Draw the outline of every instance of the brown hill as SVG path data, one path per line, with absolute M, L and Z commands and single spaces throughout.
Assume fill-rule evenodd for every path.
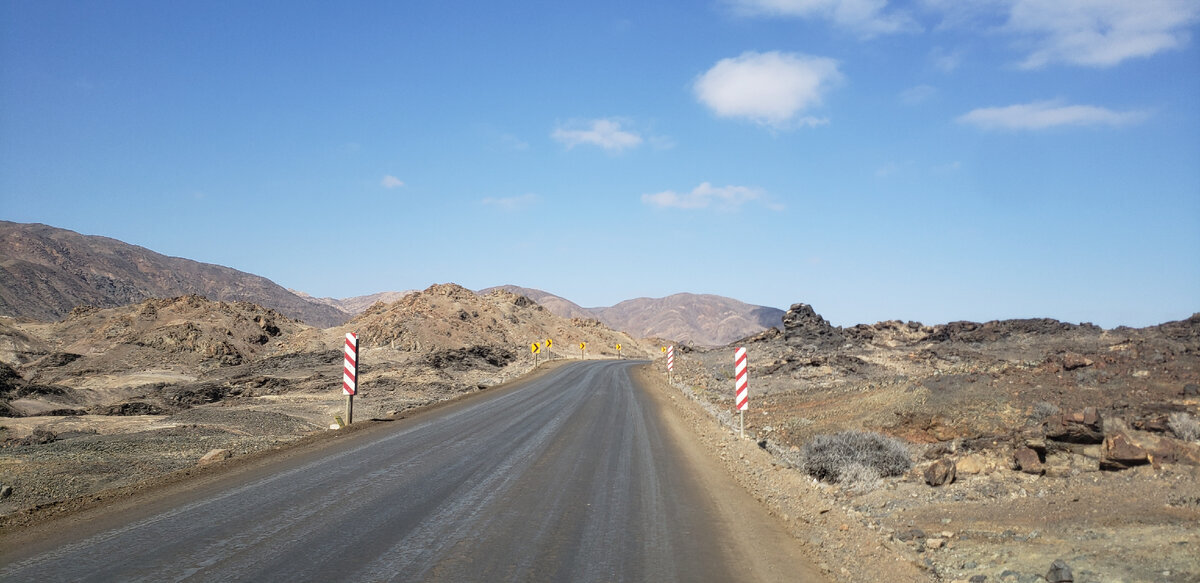
M 377 303 L 391 303 L 397 301 L 410 294 L 417 293 L 416 290 L 398 291 L 389 291 L 360 296 L 341 298 L 322 297 L 318 298 L 301 291 L 289 289 L 289 291 L 304 299 L 333 307 L 351 316 L 357 316 L 372 306 Z
M 565 318 L 598 318 L 593 309 L 584 308 L 566 299 L 551 293 L 536 289 L 510 285 L 503 285 L 483 289 L 476 292 L 481 295 L 486 295 L 498 290 L 504 290 L 531 299 L 552 313 Z
M 780 327 L 784 311 L 774 308 L 751 305 L 723 296 L 682 293 L 663 298 L 641 298 L 625 301 L 611 307 L 584 308 L 559 296 L 540 290 L 509 285 L 479 290 L 483 294 L 500 288 L 528 297 L 559 316 L 595 318 L 612 328 L 624 331 L 637 338 L 664 338 L 685 343 L 703 346 L 721 346 L 772 327 Z
M 680 342 L 702 346 L 721 346 L 772 327 L 780 327 L 784 311 L 774 308 L 751 305 L 729 298 L 714 295 L 681 293 L 663 298 L 641 298 L 625 301 L 609 308 L 597 309 L 597 318 L 614 328 L 624 330 L 638 337 L 654 336 L 673 339 Z
M 319 326 L 331 326 L 346 321 L 348 315 L 333 307 L 305 300 L 265 278 L 226 267 L 167 256 L 110 238 L 85 235 L 40 224 L 25 224 L 0 221 L 0 315 L 48 321 L 60 319 L 80 305 L 108 308 L 134 304 L 149 298 L 166 298 L 194 294 L 218 301 L 248 301 L 274 309 L 288 316 Z

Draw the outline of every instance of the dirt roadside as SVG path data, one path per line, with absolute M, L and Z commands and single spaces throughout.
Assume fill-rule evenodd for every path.
M 772 573 L 771 555 L 800 552 L 820 573 L 793 575 L 790 580 L 890 581 L 898 583 L 935 581 L 931 574 L 920 566 L 914 554 L 863 525 L 844 508 L 831 503 L 816 484 L 798 472 L 785 470 L 772 456 L 749 439 L 743 439 L 723 428 L 697 404 L 669 385 L 647 365 L 634 369 L 634 378 L 660 405 L 664 420 L 706 482 L 722 498 L 731 499 L 748 494 L 759 503 L 735 518 L 731 524 L 741 530 L 736 540 L 747 547 L 744 554 L 762 562 L 746 566 L 754 573 Z M 777 521 L 793 539 L 782 541 L 762 534 L 770 529 L 756 529 L 754 523 L 763 521 Z M 728 473 L 744 490 L 739 493 L 721 486 L 722 480 L 714 472 Z M 723 510 L 731 513 L 736 504 L 729 504 Z

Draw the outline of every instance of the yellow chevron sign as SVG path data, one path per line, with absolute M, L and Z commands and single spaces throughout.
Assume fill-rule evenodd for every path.
M 540 344 L 535 342 L 531 344 L 531 352 L 534 354 L 539 354 L 541 350 L 541 348 Z

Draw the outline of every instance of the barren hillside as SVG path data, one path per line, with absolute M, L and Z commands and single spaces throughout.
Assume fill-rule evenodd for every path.
M 0 221 L 0 316 L 53 321 L 65 316 L 78 306 L 109 308 L 127 305 L 151 298 L 166 298 L 191 294 L 201 295 L 217 301 L 250 301 L 317 326 L 330 326 L 344 322 L 349 317 L 339 309 L 305 300 L 265 278 L 221 266 L 168 256 L 106 237 L 89 236 L 40 224 L 25 224 Z
M 902 439 L 918 464 L 899 478 L 887 478 L 861 466 L 827 491 L 861 521 L 860 527 L 908 547 L 914 560 L 929 565 L 941 580 L 962 580 L 981 575 L 991 580 L 1036 580 L 1056 558 L 1066 559 L 1081 581 L 1194 581 L 1200 578 L 1200 562 L 1192 551 L 1200 540 L 1193 526 L 1200 521 L 1200 316 L 1141 329 L 1105 329 L 1044 319 L 962 322 L 937 325 L 892 321 L 846 328 L 832 327 L 807 304 L 794 304 L 784 317 L 784 330 L 770 330 L 743 342 L 749 353 L 750 409 L 746 415 L 747 431 L 781 463 L 798 468 L 813 467 L 801 451 L 817 438 L 848 430 L 867 430 Z M 685 352 L 677 358 L 677 378 L 733 424 L 733 349 Z
M 784 312 L 775 308 L 751 305 L 723 296 L 682 293 L 662 298 L 641 298 L 625 301 L 610 307 L 584 308 L 559 296 L 540 290 L 508 285 L 479 291 L 483 294 L 496 289 L 504 289 L 529 297 L 554 313 L 566 317 L 593 317 L 612 328 L 626 332 L 638 338 L 667 338 L 678 342 L 702 346 L 719 346 L 773 327 L 779 327 Z

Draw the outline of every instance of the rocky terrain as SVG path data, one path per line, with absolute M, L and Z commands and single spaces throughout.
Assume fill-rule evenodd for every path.
M 149 300 L 118 308 L 78 308 L 60 322 L 40 323 L 0 318 L 0 516 L 20 521 L 21 511 L 114 487 L 129 486 L 147 478 L 194 466 L 204 455 L 240 457 L 282 445 L 327 428 L 344 412 L 341 385 L 344 334 L 357 331 L 360 341 L 360 392 L 355 401 L 355 418 L 394 418 L 408 411 L 495 386 L 533 369 L 530 344 L 553 338 L 555 345 L 539 354 L 540 361 L 580 357 L 579 343 L 587 342 L 587 358 L 614 358 L 618 342 L 625 357 L 646 357 L 649 352 L 638 341 L 592 320 L 566 319 L 554 315 L 527 298 L 501 290 L 481 296 L 454 284 L 441 284 L 389 304 L 378 303 L 346 324 L 331 328 L 315 328 L 255 304 L 211 301 L 195 295 Z
M 783 330 L 770 330 L 736 343 L 749 349 L 751 405 L 745 417 L 748 436 L 779 467 L 806 478 L 820 493 L 807 499 L 845 517 L 833 538 L 853 556 L 890 547 L 942 581 L 1045 581 L 1055 560 L 1062 560 L 1075 581 L 1200 581 L 1200 465 L 1200 316 L 1147 328 L 1109 330 L 1042 319 L 952 323 L 934 326 L 895 321 L 844 328 L 832 327 L 808 305 L 796 304 L 783 318 Z M 807 473 L 806 446 L 817 437 L 847 430 L 864 430 L 900 439 L 915 463 L 910 470 L 892 478 L 862 471 L 838 483 L 818 482 Z M 731 432 L 739 420 L 733 412 L 732 349 L 680 350 L 676 359 L 675 388 L 697 400 Z M 752 471 L 745 482 L 768 504 L 793 517 L 820 518 L 785 502 L 800 495 Z M 824 533 L 812 543 L 822 550 L 831 539 Z
M 0 316 L 46 321 L 64 318 L 77 306 L 85 305 L 106 308 L 124 306 L 150 298 L 165 298 L 193 294 L 219 301 L 248 301 L 274 309 L 290 317 L 321 327 L 342 324 L 350 315 L 337 308 L 304 299 L 265 278 L 221 266 L 168 256 L 106 237 L 89 236 L 40 224 L 25 224 L 0 221 Z
M 639 338 L 668 338 L 676 342 L 704 347 L 720 346 L 766 329 L 779 327 L 784 312 L 776 308 L 751 305 L 727 297 L 705 294 L 680 293 L 663 298 L 640 298 L 624 301 L 610 307 L 584 308 L 568 300 L 544 291 L 508 285 L 480 291 L 484 293 L 496 289 L 504 289 L 529 297 L 554 313 L 566 317 L 592 317 L 614 329 L 621 330 Z

